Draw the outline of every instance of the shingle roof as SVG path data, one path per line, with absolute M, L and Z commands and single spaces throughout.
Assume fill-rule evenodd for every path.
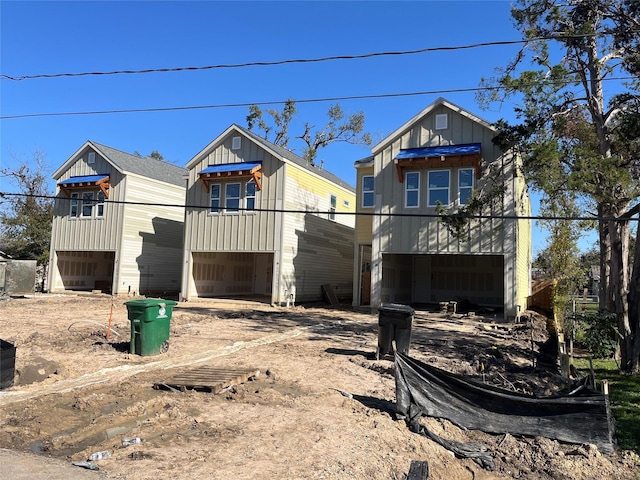
M 88 141 L 92 146 L 116 167 L 122 171 L 137 174 L 149 178 L 179 186 L 185 186 L 184 176 L 188 173 L 187 169 L 159 160 L 149 157 L 138 157 L 98 143 L 93 141 Z

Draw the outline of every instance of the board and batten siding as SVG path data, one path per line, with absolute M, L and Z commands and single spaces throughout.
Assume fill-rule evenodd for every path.
M 280 223 L 280 214 L 274 210 L 282 209 L 282 194 L 284 182 L 284 166 L 282 162 L 255 144 L 243 138 L 241 150 L 231 150 L 231 138 L 236 135 L 232 134 L 220 145 L 207 155 L 196 165 L 190 169 L 187 194 L 187 204 L 203 208 L 188 208 L 185 220 L 185 247 L 192 252 L 212 252 L 216 251 L 237 252 L 247 251 L 260 252 L 273 252 L 276 247 L 275 239 Z M 243 211 L 232 213 L 210 213 L 210 193 L 201 183 L 198 176 L 199 172 L 211 165 L 262 161 L 262 189 L 256 192 L 256 212 Z M 248 178 L 234 179 L 229 182 L 245 184 Z M 224 185 L 225 180 L 209 182 Z M 224 187 L 220 195 L 224 195 Z
M 462 242 L 451 235 L 443 224 L 435 217 L 417 216 L 423 214 L 435 215 L 438 209 L 426 206 L 427 182 L 427 169 L 419 168 L 404 171 L 420 171 L 420 208 L 404 208 L 404 184 L 399 181 L 394 159 L 402 149 L 433 146 L 482 143 L 482 178 L 476 180 L 476 188 L 480 188 L 490 175 L 498 174 L 508 179 L 513 168 L 513 162 L 503 159 L 499 150 L 491 141 L 495 132 L 441 105 L 416 125 L 406 131 L 374 157 L 376 176 L 376 195 L 380 195 L 382 200 L 376 211 L 382 214 L 373 218 L 374 237 L 378 238 L 380 250 L 389 253 L 500 253 L 512 247 L 514 239 L 506 235 L 507 224 L 499 219 L 481 219 L 472 222 L 467 240 Z M 495 205 L 491 212 L 501 215 L 513 211 L 513 190 L 509 185 L 505 197 Z M 449 113 L 449 129 L 433 132 L 435 114 Z M 451 195 L 458 193 L 453 190 L 455 169 L 451 169 L 452 175 Z M 489 171 L 487 167 L 492 163 L 498 166 L 498 171 Z M 412 216 L 393 216 L 393 214 L 416 215 Z
M 88 152 L 93 150 L 87 149 L 79 160 L 74 163 L 56 182 L 60 182 L 68 179 L 73 176 L 81 176 L 101 174 L 109 174 L 110 180 L 109 198 L 106 200 L 103 218 L 96 218 L 70 217 L 70 198 L 58 190 L 54 204 L 54 214 L 52 228 L 52 235 L 51 252 L 60 251 L 93 251 L 116 250 L 119 244 L 124 212 L 123 205 L 119 203 L 107 203 L 111 201 L 125 201 L 124 176 L 100 156 L 96 154 L 94 164 L 86 164 Z M 95 192 L 99 191 L 96 186 Z
M 321 300 L 322 296 L 321 284 L 331 284 L 339 298 L 349 298 L 352 294 L 354 251 L 354 234 L 355 192 L 335 184 L 296 165 L 286 164 L 286 193 L 285 210 L 299 210 L 300 213 L 287 212 L 284 216 L 280 274 L 280 299 L 289 297 L 297 302 Z M 335 221 L 328 218 L 331 195 L 335 195 L 337 200 Z M 342 216 L 339 212 L 351 213 Z
M 169 184 L 129 173 L 125 179 L 127 191 L 127 203 L 124 210 L 124 219 L 121 243 L 116 260 L 119 265 L 119 275 L 116 286 L 116 293 L 126 293 L 130 286 L 132 291 L 157 293 L 164 291 L 178 291 L 180 286 L 183 244 L 184 195 L 185 187 Z M 173 207 L 165 205 L 177 205 Z

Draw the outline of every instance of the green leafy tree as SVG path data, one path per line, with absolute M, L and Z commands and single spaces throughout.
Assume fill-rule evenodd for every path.
M 330 107 L 327 113 L 329 120 L 325 126 L 320 129 L 306 122 L 303 133 L 295 138 L 301 139 L 305 144 L 302 155 L 310 165 L 315 165 L 318 150 L 334 142 L 344 142 L 354 144 L 371 145 L 372 139 L 369 133 L 363 133 L 365 117 L 363 112 L 359 112 L 346 117 L 340 105 L 336 104 Z M 288 134 L 290 123 L 297 112 L 294 100 L 288 99 L 282 111 L 270 109 L 265 111 L 271 116 L 273 126 L 265 120 L 262 110 L 256 105 L 250 105 L 249 114 L 246 118 L 249 130 L 256 128 L 263 130 L 264 138 L 275 144 L 287 148 L 289 140 Z M 269 136 L 274 130 L 274 137 L 271 141 Z
M 640 366 L 640 319 L 629 314 L 638 307 L 628 302 L 638 302 L 628 291 L 638 286 L 630 285 L 629 264 L 630 215 L 640 193 L 640 149 L 633 137 L 640 127 L 638 120 L 640 105 L 638 73 L 640 69 L 640 2 L 633 0 L 515 0 L 511 16 L 527 42 L 513 61 L 499 71 L 495 78 L 484 81 L 485 86 L 500 87 L 480 94 L 479 99 L 484 104 L 514 98 L 517 103 L 516 114 L 520 123 L 512 125 L 502 121 L 497 124 L 501 134 L 494 140 L 503 149 L 518 149 L 523 159 L 523 168 L 530 184 L 551 198 L 558 198 L 564 193 L 574 195 L 585 207 L 593 209 L 599 219 L 598 224 L 601 277 L 599 297 L 601 311 L 613 313 L 620 336 L 621 368 L 626 371 L 638 371 Z M 610 86 L 618 92 L 621 84 L 608 81 L 620 77 L 626 78 L 622 94 L 613 95 L 606 89 Z
M 47 267 L 49 260 L 49 250 L 53 213 L 53 200 L 45 197 L 51 196 L 47 182 L 46 167 L 44 156 L 41 152 L 35 152 L 33 161 L 27 162 L 14 158 L 17 166 L 0 169 L 0 176 L 5 177 L 18 188 L 18 194 L 6 195 L 2 198 L 3 207 L 0 211 L 0 249 L 16 258 L 35 258 L 41 266 Z

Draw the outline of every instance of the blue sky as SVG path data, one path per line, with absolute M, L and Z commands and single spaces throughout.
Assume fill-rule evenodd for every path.
M 451 46 L 520 39 L 520 34 L 513 28 L 507 0 L 383 2 L 346 1 L 316 2 L 216 2 L 104 1 L 43 2 L 3 0 L 0 4 L 1 32 L 0 73 L 10 76 L 184 67 L 315 58 Z M 476 88 L 482 76 L 491 76 L 495 67 L 505 65 L 518 52 L 518 44 L 353 60 L 338 60 L 314 63 L 128 75 L 112 75 L 12 80 L 0 79 L 0 117 L 27 114 L 238 104 L 298 100 L 298 113 L 290 129 L 292 138 L 307 122 L 322 127 L 331 102 L 301 103 L 312 99 Z M 51 173 L 89 139 L 127 152 L 147 155 L 156 149 L 169 161 L 182 166 L 233 122 L 246 126 L 247 106 L 174 111 L 33 117 L 0 120 L 0 166 L 5 167 L 15 164 L 16 159 L 29 161 L 37 149 L 44 154 Z M 473 92 L 464 92 L 339 101 L 346 114 L 365 112 L 365 128 L 379 141 L 441 96 L 489 121 L 514 119 L 511 105 L 502 105 L 501 110 L 483 111 L 478 106 Z M 369 147 L 335 143 L 318 154 L 325 167 L 353 185 L 355 181 L 354 161 L 370 154 Z M 544 247 L 544 232 L 534 228 L 534 253 Z M 15 190 L 7 180 L 0 178 L 0 191 Z M 302 145 L 293 138 L 289 145 L 300 153 Z

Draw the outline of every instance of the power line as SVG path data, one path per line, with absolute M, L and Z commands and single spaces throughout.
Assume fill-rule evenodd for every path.
M 348 212 L 309 210 L 266 208 L 249 209 L 238 207 L 234 211 L 257 213 L 283 213 L 340 215 L 394 217 L 427 218 L 454 218 L 486 220 L 490 219 L 507 220 L 535 220 L 558 221 L 639 221 L 640 218 L 626 217 L 564 216 L 526 215 L 481 215 L 459 214 L 419 213 L 361 212 Z M 167 204 L 163 203 L 105 200 L 103 204 L 149 206 L 186 209 L 207 210 L 211 209 L 211 205 Z M 0 192 L 0 197 L 26 197 L 70 202 L 73 199 L 50 195 L 41 195 L 18 193 Z M 91 200 L 92 206 L 99 203 L 95 200 Z
M 38 113 L 10 115 L 0 116 L 0 120 L 41 117 L 48 117 L 116 114 L 131 113 L 147 113 L 173 111 L 182 111 L 204 109 L 212 109 L 246 107 L 253 105 L 259 105 L 263 106 L 283 104 L 287 101 L 280 100 L 276 101 L 267 101 L 221 104 L 147 108 L 106 110 Z M 328 97 L 312 99 L 298 99 L 293 101 L 298 104 L 371 99 L 394 98 L 414 96 L 435 95 L 493 90 L 499 90 L 512 87 L 496 86 L 488 86 L 484 87 L 473 87 L 454 89 L 444 89 L 427 91 L 381 94 L 361 95 Z M 573 83 L 573 80 L 558 80 L 558 81 L 523 84 L 518 85 L 524 87 L 539 85 L 560 85 Z M 618 81 L 631 80 L 636 77 L 621 77 L 603 78 L 602 81 Z
M 262 61 L 233 64 L 225 64 L 198 66 L 141 69 L 87 72 L 75 72 L 13 76 L 0 73 L 0 79 L 16 81 L 66 77 L 72 77 L 140 74 L 178 72 L 185 71 L 199 71 L 219 69 L 227 69 L 251 67 L 274 66 L 292 64 L 316 63 L 341 60 L 355 60 L 379 57 L 412 55 L 433 52 L 462 50 L 493 46 L 500 46 L 522 44 L 539 41 L 552 40 L 563 40 L 589 37 L 599 35 L 596 33 L 588 34 L 564 35 L 555 35 L 544 37 L 538 37 L 530 39 L 487 42 L 482 42 L 464 45 L 452 46 L 431 47 L 413 50 L 378 52 L 356 55 L 341 55 L 302 59 L 289 59 L 273 61 Z

